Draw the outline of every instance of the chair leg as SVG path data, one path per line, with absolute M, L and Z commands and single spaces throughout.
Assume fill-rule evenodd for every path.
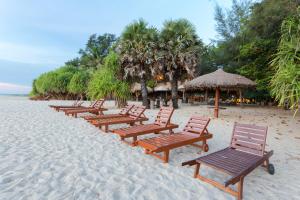
M 137 146 L 137 136 L 133 136 L 133 139 L 132 146 Z
M 164 151 L 164 158 L 163 156 L 164 163 L 168 163 L 169 157 L 169 150 L 165 150 L 167 151 Z
M 243 196 L 243 183 L 244 177 L 241 177 L 240 181 L 238 183 L 237 198 L 238 200 L 242 200 Z
M 197 178 L 199 174 L 200 167 L 200 163 L 197 163 L 195 169 L 194 174 L 194 178 Z

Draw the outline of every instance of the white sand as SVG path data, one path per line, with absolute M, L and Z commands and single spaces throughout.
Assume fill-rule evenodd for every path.
M 47 104 L 70 104 L 70 102 L 55 101 L 45 102 L 37 102 L 18 97 L 0 97 L 0 200 L 24 199 L 124 199 L 234 199 L 233 197 L 207 184 L 192 178 L 194 167 L 182 167 L 180 163 L 200 156 L 200 150 L 190 146 L 181 148 L 171 151 L 169 164 L 164 164 L 156 158 L 144 154 L 142 148 L 133 148 L 120 142 L 118 137 L 110 133 L 104 133 L 89 124 L 82 119 L 67 117 L 62 113 L 58 113 L 49 108 Z M 234 107 L 221 111 L 221 118 L 212 120 L 208 129 L 214 134 L 214 138 L 209 141 L 210 153 L 228 146 L 234 121 L 259 124 L 269 126 L 267 149 L 273 149 L 275 153 L 271 159 L 276 169 L 276 174 L 271 176 L 263 168 L 259 168 L 246 177 L 244 188 L 244 199 L 300 199 L 300 120 L 299 116 L 294 119 L 289 111 L 285 111 L 274 108 L 240 108 Z M 212 109 L 208 109 L 207 106 L 188 106 L 175 111 L 172 121 L 183 127 L 190 115 L 195 114 L 212 116 Z M 202 173 L 220 181 L 225 180 L 225 176 L 203 167 Z M 146 114 L 152 122 L 158 110 L 147 110 Z M 107 102 L 105 107 L 112 107 L 114 102 Z M 117 112 L 116 109 L 109 112 Z

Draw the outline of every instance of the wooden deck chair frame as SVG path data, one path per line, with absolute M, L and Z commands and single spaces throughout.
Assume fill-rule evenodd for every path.
M 182 163 L 182 165 L 196 165 L 194 174 L 194 178 L 197 178 L 218 188 L 234 196 L 239 200 L 243 199 L 243 182 L 245 177 L 251 172 L 259 166 L 265 167 L 270 174 L 275 174 L 275 169 L 273 165 L 269 163 L 269 158 L 273 155 L 273 151 L 265 152 L 265 148 L 267 133 L 267 127 L 245 124 L 235 123 L 232 136 L 230 147 L 224 149 L 202 157 L 189 161 Z M 222 172 L 231 176 L 232 177 L 223 184 L 211 179 L 205 177 L 199 174 L 201 165 L 205 165 L 211 167 L 216 170 Z M 237 190 L 232 189 L 228 186 L 237 184 Z
M 70 108 L 68 109 L 78 108 L 82 108 L 82 104 L 85 102 L 80 99 L 78 99 L 74 101 L 72 105 L 68 106 L 69 105 L 49 105 L 49 107 L 50 107 L 57 111 L 58 113 L 61 109 L 65 109 L 63 108 L 67 109 Z
M 160 136 L 137 141 L 137 144 L 145 149 L 145 153 L 151 155 L 160 159 L 166 163 L 169 161 L 169 154 L 170 150 L 184 146 L 189 145 L 195 146 L 200 148 L 204 151 L 207 152 L 209 149 L 207 142 L 208 139 L 212 138 L 212 134 L 208 133 L 207 127 L 210 121 L 210 119 L 206 117 L 192 116 L 187 123 L 185 127 L 182 132 L 168 135 L 164 135 Z M 202 145 L 194 144 L 197 142 L 202 142 Z M 157 153 L 163 153 L 163 156 L 162 156 Z
M 100 115 L 104 113 L 102 112 L 107 110 L 107 109 L 102 107 L 105 101 L 104 99 L 100 99 L 96 101 L 89 107 L 83 108 L 81 108 L 65 110 L 65 114 L 69 116 L 70 115 L 76 118 L 77 118 L 78 114 L 83 113 L 91 113 L 93 114 Z
M 101 129 L 105 132 L 108 132 L 109 130 L 109 125 L 120 124 L 130 124 L 128 125 L 133 126 L 137 123 L 143 124 L 143 121 L 147 121 L 148 119 L 144 114 L 145 109 L 146 111 L 146 107 L 144 106 L 134 106 L 129 110 L 128 115 L 127 115 L 120 117 L 108 118 L 98 119 L 92 122 L 92 124 Z
M 113 133 L 118 134 L 123 142 L 132 146 L 136 146 L 137 144 L 137 138 L 138 136 L 152 133 L 158 134 L 163 131 L 167 131 L 171 134 L 173 133 L 173 129 L 178 128 L 178 125 L 174 124 L 173 125 L 170 121 L 174 111 L 174 108 L 168 107 L 161 107 L 156 118 L 154 123 L 152 124 L 139 125 L 126 128 L 116 129 L 112 131 Z M 132 138 L 132 142 L 129 142 L 125 140 L 128 138 Z M 151 127 L 149 126 L 155 126 L 155 128 Z
M 96 120 L 101 119 L 114 118 L 119 117 L 128 116 L 128 112 L 136 105 L 130 104 L 122 108 L 120 112 L 116 114 L 108 114 L 98 115 L 94 115 L 84 116 L 83 118 L 89 122 L 98 121 Z

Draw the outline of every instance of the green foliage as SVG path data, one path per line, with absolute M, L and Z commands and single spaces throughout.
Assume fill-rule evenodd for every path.
M 243 75 L 253 80 L 257 83 L 257 90 L 255 96 L 259 99 L 270 99 L 270 89 L 269 84 L 271 79 L 275 72 L 274 69 L 269 67 L 269 63 L 276 52 L 277 47 L 280 36 L 280 26 L 283 20 L 296 12 L 296 8 L 299 3 L 297 1 L 287 0 L 264 0 L 259 2 L 253 3 L 250 1 L 233 1 L 232 9 L 224 11 L 219 7 L 217 7 L 216 12 L 217 30 L 221 38 L 212 49 L 211 57 L 205 63 L 206 66 L 223 66 L 226 71 Z
M 179 78 L 179 74 L 182 78 L 186 78 L 183 74 L 187 74 L 193 77 L 196 71 L 196 67 L 198 63 L 198 58 L 200 54 L 201 49 L 203 45 L 202 43 L 198 38 L 195 28 L 188 20 L 184 19 L 179 19 L 177 20 L 170 20 L 165 22 L 160 35 L 160 49 L 161 55 L 160 64 L 156 70 L 164 73 L 171 80 Z
M 147 83 L 147 87 L 151 87 L 149 88 L 154 89 L 157 84 L 156 81 L 152 80 L 148 80 Z
M 34 79 L 32 85 L 32 89 L 29 95 L 29 96 L 33 97 L 39 94 L 38 93 L 36 86 L 36 79 Z
M 68 91 L 68 87 L 69 83 L 73 76 L 77 71 L 77 69 L 73 67 L 68 66 L 64 66 L 56 70 L 45 73 L 39 76 L 33 83 L 33 87 L 32 94 L 39 95 L 62 95 L 67 93 Z
M 83 96 L 86 92 L 88 85 L 88 83 L 90 79 L 90 74 L 85 70 L 81 70 L 77 72 L 76 72 L 71 79 L 69 84 L 68 87 L 68 92 L 72 94 Z
M 283 21 L 281 28 L 281 37 L 277 52 L 275 56 L 271 62 L 271 67 L 273 67 L 276 72 L 271 81 L 272 95 L 279 101 L 279 105 L 283 105 L 287 102 L 290 106 L 291 109 L 298 109 L 298 105 L 300 101 L 300 6 L 297 14 Z
M 81 56 L 79 63 L 80 61 L 80 66 L 84 68 L 92 68 L 94 69 L 98 67 L 102 64 L 104 59 L 108 54 L 113 44 L 116 40 L 116 39 L 115 35 L 106 33 L 107 34 L 97 36 L 96 34 L 91 35 L 86 45 L 85 49 L 80 49 L 79 53 Z
M 109 52 L 111 53 L 106 57 L 104 62 L 104 66 L 99 69 L 94 73 L 90 82 L 89 81 L 88 90 L 88 96 L 92 98 L 93 99 L 104 98 L 112 96 L 113 97 L 117 100 L 119 106 L 124 105 L 130 94 L 130 89 L 128 83 L 117 78 L 120 68 L 118 57 L 119 56 L 115 53 L 113 52 Z
M 158 33 L 156 29 L 148 26 L 148 25 L 144 20 L 140 19 L 140 20 L 126 26 L 124 31 L 123 31 L 119 45 L 120 56 L 122 68 L 124 69 L 125 74 L 125 78 L 129 77 L 136 78 L 141 78 L 145 79 L 149 73 L 150 67 L 154 63 L 154 59 L 155 53 L 158 37 Z
M 150 71 L 150 67 L 155 64 L 155 58 L 157 51 L 157 47 L 158 33 L 155 27 L 149 27 L 147 23 L 141 19 L 125 27 L 118 45 L 118 49 L 120 54 L 121 67 L 124 72 L 124 78 L 139 79 L 141 86 L 141 90 L 143 101 L 143 106 L 149 107 L 148 100 L 148 94 L 146 84 L 147 80 L 151 75 Z

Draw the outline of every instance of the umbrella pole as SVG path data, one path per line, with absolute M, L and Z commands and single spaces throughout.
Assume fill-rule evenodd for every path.
M 219 110 L 219 104 L 220 92 L 220 88 L 217 87 L 216 89 L 215 98 L 215 104 L 214 113 L 214 117 L 218 118 Z

